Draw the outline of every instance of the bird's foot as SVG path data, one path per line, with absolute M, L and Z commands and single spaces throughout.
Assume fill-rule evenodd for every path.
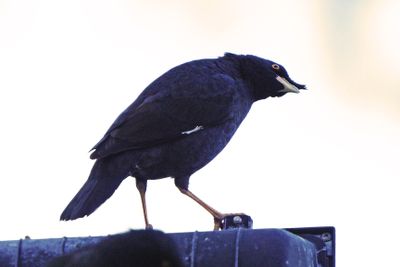
M 222 219 L 220 218 L 214 217 L 214 231 L 218 231 L 218 230 L 222 229 L 222 225 L 223 217 Z
M 252 221 L 251 217 L 243 213 L 226 213 L 224 214 L 217 214 L 219 215 L 214 217 L 214 230 L 224 230 L 234 228 L 252 228 Z
M 153 226 L 150 224 L 146 224 L 145 229 L 148 230 L 153 230 Z

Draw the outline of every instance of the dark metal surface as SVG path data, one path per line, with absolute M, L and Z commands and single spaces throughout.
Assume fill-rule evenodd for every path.
M 316 228 L 276 229 L 258 229 L 252 230 L 240 228 L 221 231 L 182 233 L 168 234 L 176 243 L 180 257 L 187 267 L 217 266 L 251 267 L 257 266 L 268 267 L 292 266 L 301 267 L 335 267 L 335 231 L 333 227 L 318 227 Z M 0 242 L 0 267 L 27 267 L 43 266 L 51 259 L 78 250 L 83 247 L 95 245 L 106 237 L 86 237 L 84 238 L 59 238 L 55 239 L 3 241 Z
M 224 218 L 222 222 L 222 229 L 224 230 L 228 229 L 241 228 L 252 229 L 253 224 L 253 220 L 252 219 L 249 215 L 241 214 L 232 214 L 234 215 L 229 215 Z
M 335 256 L 336 238 L 335 227 L 310 227 L 308 228 L 291 228 L 286 230 L 303 238 L 313 243 L 316 248 L 317 254 L 318 263 L 319 263 L 321 267 L 335 267 Z

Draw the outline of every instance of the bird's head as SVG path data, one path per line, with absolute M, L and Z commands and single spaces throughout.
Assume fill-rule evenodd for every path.
M 225 57 L 235 57 L 240 63 L 240 69 L 244 79 L 252 89 L 255 100 L 264 99 L 268 97 L 279 97 L 284 95 L 287 93 L 299 93 L 299 90 L 306 89 L 306 86 L 295 82 L 290 78 L 285 68 L 281 65 L 272 61 L 250 55 L 245 55 L 241 56 L 227 53 Z

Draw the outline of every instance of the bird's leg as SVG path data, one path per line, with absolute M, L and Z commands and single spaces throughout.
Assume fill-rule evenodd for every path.
M 195 201 L 205 209 L 213 216 L 214 220 L 214 230 L 217 230 L 222 229 L 222 224 L 224 219 L 228 216 L 237 215 L 241 215 L 241 213 L 233 214 L 228 214 L 222 213 L 213 208 L 207 204 L 188 189 L 189 185 L 189 180 L 190 176 L 185 176 L 183 177 L 178 177 L 180 178 L 175 177 L 174 181 L 176 186 L 180 191 L 180 192 L 189 197 Z
M 203 201 L 198 197 L 192 193 L 192 192 L 187 189 L 185 189 L 178 187 L 179 191 L 189 197 L 195 201 L 210 213 L 214 218 L 214 230 L 218 230 L 221 229 L 222 220 L 226 217 L 226 214 L 221 213 L 210 206 Z
M 151 229 L 153 228 L 151 224 L 149 224 L 147 213 L 146 201 L 145 196 L 147 185 L 147 181 L 145 180 L 136 179 L 136 186 L 140 194 L 143 211 L 144 214 L 145 226 L 146 229 Z

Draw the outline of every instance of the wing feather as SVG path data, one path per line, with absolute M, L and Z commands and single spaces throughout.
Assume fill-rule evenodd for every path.
M 132 149 L 142 149 L 183 138 L 188 134 L 182 134 L 200 126 L 204 129 L 216 126 L 229 119 L 232 115 L 232 105 L 234 97 L 234 81 L 229 76 L 223 75 L 218 75 L 206 84 L 197 84 L 197 88 L 191 89 L 191 93 L 176 94 L 166 93 L 161 90 L 160 93 L 153 94 L 144 99 L 135 109 L 125 112 L 123 120 L 119 119 L 119 125 L 110 129 L 99 143 L 95 146 L 95 150 L 91 155 L 92 159 L 105 157 L 109 155 Z

